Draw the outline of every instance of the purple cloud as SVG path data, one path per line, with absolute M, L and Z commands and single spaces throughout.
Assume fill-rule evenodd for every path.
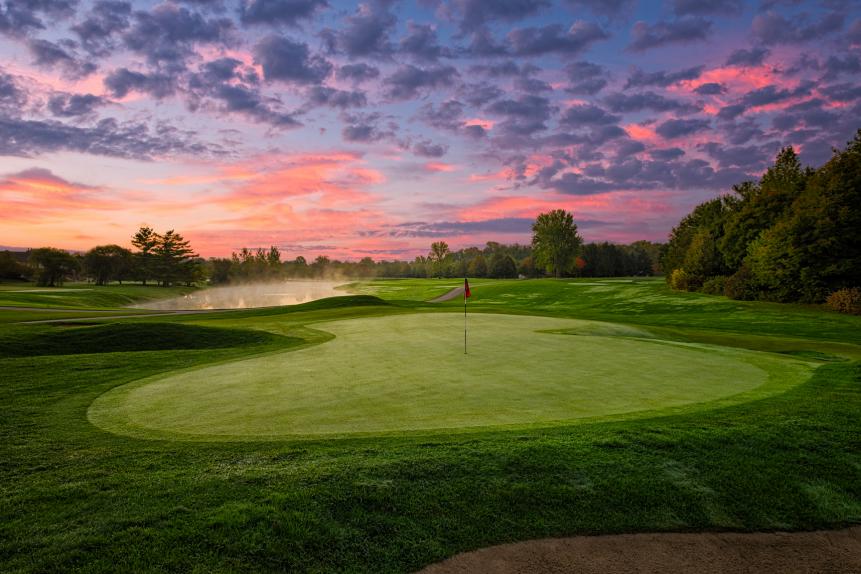
M 628 47 L 631 51 L 639 52 L 672 44 L 687 43 L 704 40 L 712 33 L 712 22 L 699 18 L 683 18 L 673 21 L 661 21 L 651 24 L 641 21 L 635 24 L 631 33 L 632 39 Z

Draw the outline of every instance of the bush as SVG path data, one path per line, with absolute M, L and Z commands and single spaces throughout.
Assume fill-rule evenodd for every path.
M 833 292 L 827 297 L 826 306 L 832 310 L 842 313 L 861 315 L 861 289 L 856 288 L 844 288 Z
M 733 275 L 724 279 L 724 295 L 731 299 L 740 300 L 753 300 L 757 298 L 757 290 L 755 284 L 753 275 L 750 270 L 746 265 L 742 265 L 742 267 Z
M 689 277 L 684 269 L 674 269 L 669 278 L 669 284 L 672 289 L 680 291 L 687 291 L 689 287 Z
M 727 278 L 726 276 L 717 276 L 709 279 L 704 282 L 701 288 L 701 292 L 712 295 L 723 295 L 725 290 L 725 285 Z

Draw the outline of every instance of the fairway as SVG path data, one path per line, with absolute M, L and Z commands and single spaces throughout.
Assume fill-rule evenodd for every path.
M 614 324 L 566 319 L 481 313 L 469 316 L 469 355 L 463 353 L 463 316 L 452 313 L 398 315 L 319 323 L 313 326 L 336 337 L 320 345 L 185 371 L 127 384 L 98 397 L 89 410 L 90 421 L 115 433 L 157 438 L 236 439 L 492 427 L 506 425 L 537 425 L 702 403 L 750 391 L 770 382 L 772 374 L 783 385 L 806 380 L 811 370 L 808 364 L 776 355 L 709 345 L 661 341 L 644 330 Z

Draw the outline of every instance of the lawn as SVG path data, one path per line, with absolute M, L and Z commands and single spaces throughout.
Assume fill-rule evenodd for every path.
M 769 389 L 775 393 L 809 378 L 811 366 L 789 356 L 772 356 L 745 350 L 662 341 L 641 330 L 620 330 L 613 336 L 602 323 L 494 314 L 477 314 L 471 317 L 470 354 L 463 353 L 463 318 L 458 313 L 400 315 L 320 323 L 313 325 L 335 336 L 332 340 L 309 348 L 232 362 L 126 385 L 100 397 L 89 410 L 90 419 L 95 425 L 117 432 L 164 438 L 235 438 L 252 439 L 339 434 L 535 425 L 684 405 L 715 400 L 750 391 L 770 382 Z
M 831 528 L 861 522 L 861 320 L 808 307 L 733 302 L 719 297 L 670 293 L 659 281 L 475 281 L 469 303 L 473 345 L 467 358 L 462 355 L 462 301 L 431 305 L 420 302 L 461 284 L 457 281 L 375 281 L 350 287 L 361 294 L 286 308 L 125 320 L 93 319 L 91 325 L 0 325 L 0 569 L 4 572 L 78 571 L 85 572 L 407 572 L 460 551 L 501 542 L 580 533 Z

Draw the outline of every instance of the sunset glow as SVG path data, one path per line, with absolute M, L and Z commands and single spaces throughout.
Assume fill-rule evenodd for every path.
M 410 258 L 426 252 L 430 237 L 443 238 L 456 248 L 487 242 L 529 242 L 529 219 L 550 208 L 572 209 L 586 241 L 664 240 L 671 227 L 695 204 L 759 175 L 783 145 L 795 145 L 805 164 L 819 165 L 857 129 L 861 110 L 861 13 L 852 2 L 613 2 L 524 0 L 509 4 L 474 0 L 343 3 L 335 1 L 154 1 L 48 0 L 13 9 L 0 0 L 0 245 L 23 248 L 47 245 L 79 250 L 106 243 L 126 245 L 138 225 L 180 230 L 203 256 L 223 256 L 242 247 L 279 246 L 287 257 Z

